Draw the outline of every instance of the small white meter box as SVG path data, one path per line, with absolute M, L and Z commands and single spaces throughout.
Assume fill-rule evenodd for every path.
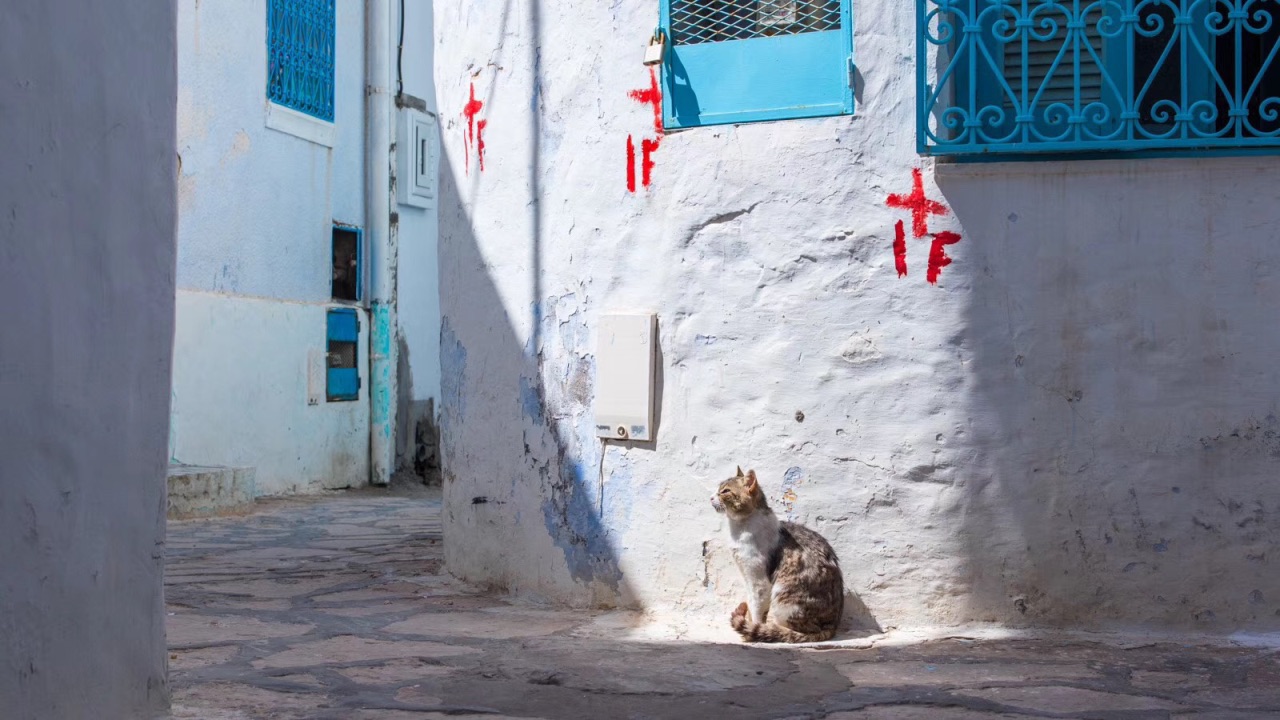
M 617 440 L 649 441 L 653 439 L 653 412 L 656 357 L 657 317 L 651 313 L 635 314 L 608 314 L 600 316 L 597 340 L 597 374 L 594 407 L 596 432 L 599 437 Z

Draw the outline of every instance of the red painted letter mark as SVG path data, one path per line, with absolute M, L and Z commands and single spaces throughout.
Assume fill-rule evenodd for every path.
M 945 246 L 957 243 L 961 240 L 961 236 L 955 232 L 943 231 L 934 235 L 928 262 L 927 275 L 927 280 L 931 285 L 936 283 L 943 267 L 951 264 L 952 259 L 945 254 Z
M 895 234 L 895 239 L 893 243 L 893 249 L 897 273 L 899 278 L 906 276 L 908 272 L 906 258 L 906 246 L 904 222 L 900 220 L 896 223 Z

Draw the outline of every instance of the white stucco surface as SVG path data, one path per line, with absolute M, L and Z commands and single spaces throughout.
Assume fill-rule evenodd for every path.
M 179 88 L 178 105 L 180 229 L 177 285 L 184 291 L 177 320 L 185 345 L 179 345 L 171 454 L 178 461 L 202 463 L 256 466 L 260 493 L 296 492 L 366 482 L 369 450 L 368 426 L 369 378 L 365 371 L 359 409 L 307 406 L 297 390 L 309 352 L 324 350 L 323 306 L 331 297 L 331 229 L 334 222 L 365 228 L 365 17 L 362 3 L 336 3 L 335 108 L 331 147 L 268 126 L 266 2 L 216 3 L 183 0 L 179 5 Z M 400 209 L 398 275 L 401 352 L 399 426 L 406 463 L 414 460 L 414 426 L 439 391 L 438 308 L 435 213 L 406 207 Z M 404 45 L 405 91 L 430 99 L 431 25 L 427 6 L 409 2 Z M 205 355 L 207 346 L 236 346 L 248 362 L 215 361 Z M 365 297 L 369 297 L 371 233 L 365 233 Z M 282 328 L 301 313 L 306 319 L 301 326 Z M 363 343 L 359 351 L 363 368 L 369 346 Z M 276 384 L 248 391 L 267 379 Z M 360 309 L 363 323 L 370 324 L 367 310 Z
M 165 446 L 172 336 L 176 221 L 174 11 L 168 3 L 104 3 L 7 0 L 0 5 L 0 301 L 7 310 L 0 328 L 0 684 L 0 715 L 9 720 L 60 718 L 155 718 L 168 708 L 163 593 Z
M 229 4 L 184 0 L 178 4 L 179 75 L 178 134 L 182 163 L 179 181 L 180 221 L 178 287 L 237 295 L 316 302 L 328 301 L 331 289 L 330 230 L 333 221 L 359 226 L 364 224 L 363 199 L 363 13 L 359 3 L 337 3 L 335 63 L 335 140 L 333 149 L 266 127 L 266 0 L 251 0 Z
M 324 303 L 331 299 L 331 229 L 334 221 L 360 226 L 364 223 L 363 13 L 358 3 L 337 4 L 333 146 L 328 147 L 267 127 L 266 62 L 266 0 L 231 5 L 185 0 L 178 5 L 178 141 L 181 160 L 179 182 L 178 304 L 170 458 L 185 463 L 256 468 L 258 493 L 271 495 L 366 483 L 368 463 L 368 382 L 358 402 L 307 404 L 306 373 L 309 353 L 326 351 Z M 363 368 L 368 345 L 359 348 Z M 367 312 L 358 311 L 367 328 Z
M 440 381 L 439 346 L 440 324 L 437 203 L 426 208 L 398 205 L 398 314 L 401 337 L 399 402 L 397 426 L 398 434 L 397 450 L 400 464 L 412 464 L 417 454 L 418 424 L 425 422 L 434 427 L 437 421 Z M 437 113 L 432 65 L 433 59 L 433 18 L 430 3 L 406 2 L 404 9 L 404 48 L 401 63 L 404 94 L 426 101 L 428 113 Z
M 577 3 L 560 0 L 492 4 L 436 1 L 435 27 L 467 30 L 440 33 L 434 62 L 444 141 L 440 237 L 446 554 L 451 572 L 523 594 L 579 603 L 638 605 L 693 617 L 721 618 L 743 597 L 709 494 L 738 464 L 758 470 L 778 512 L 824 532 L 841 556 L 848 588 L 883 628 L 970 624 L 1230 630 L 1280 627 L 1280 580 L 1274 571 L 1280 421 L 1276 417 L 1280 244 L 1273 190 L 1280 173 L 1272 159 L 1166 160 L 937 166 L 914 152 L 914 6 L 886 0 L 858 3 L 855 36 L 861 84 L 857 116 L 701 129 L 664 136 L 650 187 L 630 194 L 625 187 L 625 139 L 653 136 L 652 112 L 626 94 L 650 83 L 640 59 L 658 12 L 653 2 Z M 655 310 L 661 327 L 660 410 L 656 444 L 601 447 L 590 422 L 596 317 L 617 310 Z M 960 233 L 936 287 L 925 280 L 930 241 L 907 237 L 907 277 L 894 270 L 894 226 L 911 214 L 885 205 L 890 193 L 909 194 L 913 169 L 922 168 L 925 194 L 950 208 L 928 230 Z M 480 172 L 462 113 L 473 82 L 485 121 L 485 170 Z
M 366 386 L 357 401 L 326 402 L 319 384 L 320 402 L 309 406 L 308 361 L 310 352 L 324 353 L 327 311 L 332 306 L 247 298 L 184 290 L 177 294 L 178 327 L 175 333 L 173 395 L 176 400 L 172 415 L 171 443 L 176 461 L 228 467 L 254 467 L 256 494 L 273 495 L 362 486 L 368 482 L 368 437 L 369 409 Z M 361 378 L 367 378 L 368 322 L 361 320 L 359 364 Z

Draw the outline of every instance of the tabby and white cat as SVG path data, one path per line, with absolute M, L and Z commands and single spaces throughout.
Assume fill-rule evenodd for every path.
M 833 637 L 838 629 L 844 602 L 843 580 L 837 556 L 827 541 L 816 532 L 798 524 L 780 521 L 770 508 L 753 469 L 744 475 L 739 466 L 736 475 L 722 482 L 712 500 L 713 507 L 728 517 L 733 555 L 748 588 L 748 600 L 737 607 L 730 619 L 731 626 L 748 642 L 779 642 L 792 643 L 824 641 Z

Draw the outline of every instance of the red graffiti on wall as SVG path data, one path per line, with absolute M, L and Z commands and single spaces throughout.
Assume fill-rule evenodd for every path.
M 655 68 L 649 67 L 650 86 L 644 89 L 628 91 L 628 97 L 642 104 L 651 105 L 654 118 L 654 131 L 660 138 L 664 133 L 662 122 L 662 96 Z
M 896 208 L 909 209 L 912 214 L 912 225 L 914 237 L 918 239 L 924 237 L 928 234 L 927 219 L 929 215 L 946 215 L 948 211 L 945 205 L 927 198 L 923 189 L 923 181 L 921 169 L 913 169 L 913 189 L 910 195 L 892 194 L 888 196 L 887 203 L 889 207 Z
M 468 123 L 464 136 L 464 164 L 468 175 L 471 149 L 474 144 L 480 171 L 484 172 L 484 131 L 487 125 L 487 120 L 476 117 L 484 107 L 484 103 L 476 97 L 474 81 L 470 85 L 470 95 L 469 100 L 464 106 L 462 113 Z
M 930 215 L 946 216 L 949 211 L 945 205 L 926 196 L 923 185 L 922 170 L 913 168 L 913 189 L 909 195 L 890 194 L 885 202 L 889 207 L 910 210 L 912 217 L 912 233 L 916 239 L 932 237 L 925 280 L 930 284 L 936 284 L 943 268 L 951 264 L 953 260 L 945 253 L 945 247 L 959 242 L 962 236 L 949 230 L 930 234 L 927 222 Z M 893 250 L 895 265 L 899 278 L 907 275 L 907 259 L 905 222 L 900 220 L 896 223 Z
M 906 244 L 904 222 L 900 220 L 896 222 L 895 233 L 895 239 L 893 245 L 893 249 L 896 268 L 899 278 L 906 276 L 908 272 L 906 260 Z
M 640 166 L 641 184 L 645 187 L 649 187 L 652 180 L 652 172 L 655 166 L 653 155 L 659 149 L 664 133 L 662 122 L 662 96 L 656 71 L 652 66 L 649 70 L 650 76 L 650 84 L 648 88 L 628 91 L 628 97 L 640 103 L 652 106 L 655 138 L 642 138 L 640 146 L 641 151 Z M 627 167 L 626 174 L 628 191 L 634 193 L 636 189 L 636 153 L 633 135 L 628 135 L 626 157 Z
M 962 239 L 959 234 L 947 230 L 934 235 L 929 257 L 927 271 L 927 281 L 931 284 L 936 284 L 942 268 L 952 263 L 952 259 L 946 255 L 944 248 L 948 245 L 957 243 Z
M 628 191 L 634 193 L 636 189 L 636 180 L 635 163 L 636 153 L 632 135 L 628 135 L 626 147 L 626 156 L 627 168 L 626 170 L 627 178 L 626 182 Z

